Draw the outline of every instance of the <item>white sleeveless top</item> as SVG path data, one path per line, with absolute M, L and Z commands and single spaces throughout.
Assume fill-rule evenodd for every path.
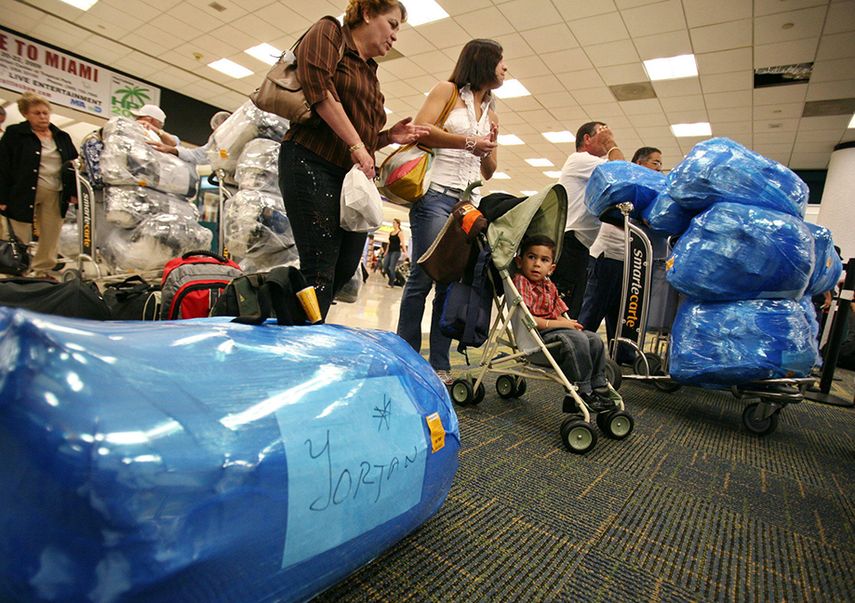
M 480 171 L 480 158 L 463 149 L 437 148 L 431 175 L 431 182 L 445 186 L 463 190 L 472 182 L 482 178 Z M 489 134 L 491 126 L 488 110 L 495 108 L 491 95 L 489 100 L 484 100 L 481 105 L 482 113 L 480 120 L 476 119 L 473 93 L 468 85 L 459 90 L 460 97 L 465 106 L 456 108 L 451 111 L 444 125 L 443 129 L 450 133 L 473 137 L 482 137 Z M 480 194 L 473 191 L 472 200 L 476 201 L 480 198 Z

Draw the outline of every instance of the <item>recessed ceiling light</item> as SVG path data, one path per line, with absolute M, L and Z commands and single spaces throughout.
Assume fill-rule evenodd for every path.
M 647 60 L 643 61 L 645 70 L 650 80 L 655 81 L 693 77 L 698 75 L 697 65 L 693 54 Z
M 499 98 L 513 98 L 527 96 L 531 94 L 519 80 L 513 79 L 505 80 L 501 87 L 500 87 L 493 92 Z
M 407 12 L 407 23 L 414 27 L 449 17 L 449 14 L 433 0 L 419 0 L 415 2 L 408 3 Z
M 511 177 L 507 174 L 503 172 L 497 171 L 498 172 L 494 172 L 492 179 L 502 180 L 511 179 Z
M 98 0 L 60 0 L 63 2 L 77 8 L 85 11 L 92 7 Z
M 545 158 L 533 158 L 529 159 L 525 159 L 526 163 L 533 167 L 550 167 L 554 165 L 551 161 Z
M 675 137 L 692 137 L 711 136 L 711 125 L 707 122 L 698 122 L 694 123 L 675 124 L 670 126 L 671 131 Z
M 236 79 L 243 78 L 253 74 L 253 72 L 247 68 L 228 59 L 221 59 L 208 64 L 209 67 Z
M 548 132 L 542 133 L 542 136 L 552 143 L 570 143 L 575 141 L 575 137 L 573 133 L 567 130 L 563 131 Z
M 515 145 L 521 145 L 525 144 L 518 136 L 511 134 L 500 135 L 497 138 L 497 143 L 500 145 L 510 146 Z
M 539 191 L 529 190 L 521 190 L 520 193 L 525 196 L 530 196 L 535 194 Z
M 544 171 L 543 174 L 552 179 L 556 179 L 560 178 L 561 174 L 561 173 L 560 169 L 556 171 Z
M 272 45 L 265 43 L 247 49 L 243 52 L 269 65 L 275 64 L 282 53 L 282 51 Z

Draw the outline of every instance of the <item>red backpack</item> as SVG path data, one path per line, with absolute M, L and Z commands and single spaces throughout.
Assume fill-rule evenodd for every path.
M 162 279 L 162 295 L 161 320 L 169 320 L 208 317 L 212 307 L 221 293 L 230 282 L 243 274 L 238 265 L 233 261 L 207 251 L 191 251 L 166 263 Z

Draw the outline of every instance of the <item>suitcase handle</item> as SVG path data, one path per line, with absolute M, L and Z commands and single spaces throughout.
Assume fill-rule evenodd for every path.
M 181 257 L 184 261 L 185 260 L 195 256 L 205 256 L 210 257 L 216 259 L 222 263 L 227 263 L 228 261 L 226 258 L 218 254 L 205 250 L 195 250 L 184 253 Z

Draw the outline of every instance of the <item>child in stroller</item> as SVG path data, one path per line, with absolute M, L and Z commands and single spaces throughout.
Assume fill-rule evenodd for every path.
M 595 333 L 585 330 L 578 321 L 566 317 L 567 307 L 559 295 L 556 286 L 548 278 L 557 267 L 554 260 L 555 244 L 547 235 L 534 235 L 523 240 L 519 254 L 515 259 L 518 272 L 512 279 L 533 318 L 545 344 L 559 342 L 556 359 L 565 375 L 575 383 L 581 397 L 590 409 L 599 413 L 614 410 L 617 406 L 611 398 L 605 373 L 606 353 L 602 339 Z M 572 398 L 565 398 L 564 412 L 576 411 Z

